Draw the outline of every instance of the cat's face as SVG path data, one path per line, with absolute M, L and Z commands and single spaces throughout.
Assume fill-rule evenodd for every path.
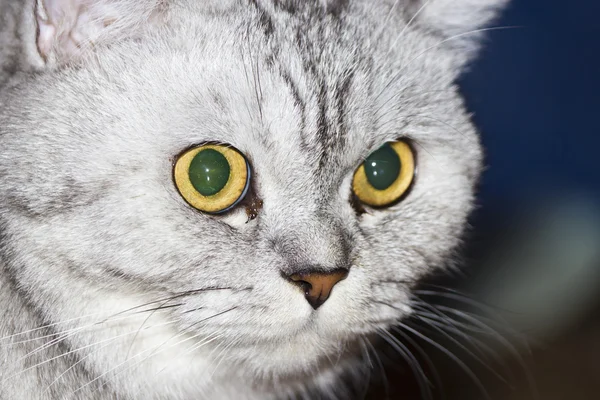
M 182 333 L 222 345 L 224 365 L 241 366 L 242 374 L 279 378 L 313 373 L 366 336 L 408 314 L 411 283 L 445 263 L 457 244 L 472 203 L 473 187 L 480 170 L 480 147 L 453 82 L 466 56 L 463 49 L 437 45 L 443 38 L 416 24 L 406 29 L 408 7 L 382 3 L 380 8 L 352 1 L 326 13 L 314 6 L 287 8 L 266 3 L 233 5 L 228 9 L 197 14 L 172 12 L 169 29 L 151 31 L 147 39 L 112 45 L 80 65 L 30 77 L 6 98 L 0 114 L 1 225 L 5 239 L 3 258 L 39 307 L 57 321 L 85 312 L 118 312 L 143 303 L 160 300 L 162 319 L 175 321 L 168 334 Z M 230 144 L 246 157 L 251 167 L 251 186 L 247 199 L 226 214 L 212 215 L 197 211 L 182 198 L 173 180 L 173 167 L 180 153 L 190 147 L 208 142 Z M 388 141 L 410 141 L 417 167 L 411 189 L 398 203 L 374 209 L 353 199 L 352 177 L 366 157 Z M 348 275 L 333 287 L 330 297 L 315 311 L 300 288 L 285 277 L 313 267 L 325 272 L 344 268 Z M 101 365 L 112 365 L 108 355 Z M 142 318 L 128 328 L 136 329 Z

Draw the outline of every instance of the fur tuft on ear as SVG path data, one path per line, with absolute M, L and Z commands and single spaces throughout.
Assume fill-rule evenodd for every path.
M 453 47 L 472 47 L 480 36 L 481 29 L 493 22 L 503 8 L 508 4 L 510 0 L 411 0 L 410 15 L 415 21 L 429 30 L 437 32 L 447 39 Z
M 46 62 L 66 63 L 77 58 L 87 49 L 95 45 L 125 37 L 131 37 L 142 32 L 150 20 L 155 19 L 164 7 L 163 1 L 159 0 L 36 0 L 35 15 L 38 27 L 37 46 L 39 53 Z

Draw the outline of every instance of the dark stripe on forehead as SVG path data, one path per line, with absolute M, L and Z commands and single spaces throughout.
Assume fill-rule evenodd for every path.
M 273 3 L 276 8 L 276 9 L 292 14 L 296 13 L 298 9 L 297 4 L 297 2 L 288 0 L 273 0 Z
M 279 10 L 292 14 L 309 11 L 313 11 L 321 13 L 324 11 L 326 14 L 330 14 L 337 17 L 345 10 L 349 3 L 349 0 L 272 0 L 274 7 Z
M 282 65 L 280 65 L 279 71 L 282 78 L 290 90 L 294 101 L 295 106 L 300 110 L 301 125 L 300 138 L 302 143 L 306 144 L 305 139 L 305 133 L 307 121 L 306 120 L 306 102 L 302 97 L 296 83 L 291 76 L 288 70 Z
M 347 107 L 347 102 L 355 74 L 353 70 L 348 70 L 340 76 L 331 77 L 336 80 L 331 93 L 327 90 L 327 86 L 323 85 L 318 97 L 319 103 L 319 114 L 317 138 L 321 146 L 320 165 L 322 167 L 330 160 L 333 155 L 340 152 L 347 145 L 347 136 L 348 132 L 347 119 L 348 112 Z
M 259 22 L 262 28 L 264 33 L 267 37 L 271 36 L 274 32 L 275 28 L 273 20 L 271 15 L 267 13 L 267 11 L 260 5 L 258 0 L 250 0 L 250 4 L 251 4 L 258 10 L 259 14 Z
M 304 148 L 318 158 L 318 166 L 322 167 L 346 145 L 346 138 L 349 128 L 346 123 L 348 99 L 355 75 L 354 70 L 359 63 L 357 58 L 348 58 L 348 53 L 352 51 L 356 44 L 353 39 L 343 38 L 346 23 L 342 17 L 343 12 L 349 4 L 349 0 L 249 0 L 259 14 L 259 24 L 268 40 L 267 51 L 267 66 L 278 73 L 288 88 L 295 105 L 299 111 L 301 120 L 300 140 Z M 279 58 L 281 50 L 287 47 L 290 43 L 296 50 L 286 56 L 299 57 L 303 78 L 299 78 L 297 71 L 292 71 Z M 306 81 L 307 93 L 303 93 L 298 86 L 298 78 Z M 309 113 L 312 109 L 316 114 Z
M 335 16 L 339 16 L 347 7 L 349 3 L 349 0 L 331 0 L 327 2 L 327 12 Z
M 320 168 L 324 166 L 328 153 L 331 149 L 329 133 L 329 125 L 327 117 L 328 113 L 328 91 L 325 82 L 321 82 L 317 99 L 318 103 L 319 113 L 317 124 L 317 139 L 321 146 L 319 161 Z
M 348 132 L 348 128 L 346 122 L 347 111 L 346 108 L 346 101 L 350 91 L 354 76 L 354 71 L 348 71 L 336 85 L 336 93 L 335 93 L 337 117 L 338 129 L 339 134 L 340 146 L 344 146 L 346 136 Z

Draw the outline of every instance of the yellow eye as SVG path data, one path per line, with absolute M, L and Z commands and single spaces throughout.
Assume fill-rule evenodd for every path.
M 184 199 L 192 206 L 201 211 L 209 213 L 220 213 L 229 210 L 242 200 L 247 192 L 250 180 L 250 167 L 244 156 L 233 148 L 223 145 L 202 145 L 191 149 L 180 155 L 175 164 L 174 171 L 174 178 L 177 189 Z
M 411 147 L 403 141 L 396 141 L 387 143 L 371 154 L 355 172 L 352 186 L 355 194 L 361 202 L 374 207 L 381 207 L 393 204 L 401 198 L 408 190 L 413 180 L 415 172 L 415 158 Z

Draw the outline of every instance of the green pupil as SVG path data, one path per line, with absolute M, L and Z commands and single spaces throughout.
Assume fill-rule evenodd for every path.
M 199 152 L 193 159 L 189 168 L 189 178 L 192 185 L 198 192 L 204 196 L 209 196 L 214 195 L 221 191 L 226 185 L 230 175 L 230 166 L 226 158 L 219 152 L 213 149 L 206 149 Z
M 367 179 L 372 186 L 378 190 L 384 190 L 390 187 L 400 175 L 401 163 L 399 156 L 389 144 L 386 144 L 374 152 L 364 161 L 364 166 Z

